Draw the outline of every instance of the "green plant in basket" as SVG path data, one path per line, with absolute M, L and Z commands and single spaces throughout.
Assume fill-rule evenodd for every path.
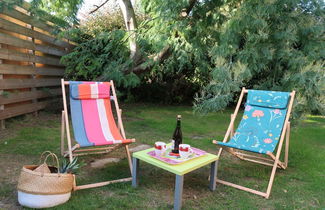
M 79 169 L 85 164 L 81 163 L 78 163 L 78 158 L 76 157 L 75 156 L 71 162 L 70 162 L 65 159 L 62 160 L 61 166 L 59 170 L 60 173 L 66 173 L 77 174 Z

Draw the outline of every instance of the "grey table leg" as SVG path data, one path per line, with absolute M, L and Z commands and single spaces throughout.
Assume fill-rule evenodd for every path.
M 132 187 L 136 187 L 138 186 L 138 182 L 139 170 L 138 171 L 139 167 L 139 159 L 138 159 L 134 157 L 133 156 L 132 162 L 133 160 L 132 169 Z
M 216 161 L 211 163 L 210 179 L 210 183 L 209 187 L 211 191 L 214 191 L 216 188 L 216 178 L 217 174 L 218 160 Z
M 182 202 L 182 198 L 183 186 L 184 176 L 176 175 L 175 187 L 174 198 L 174 210 L 180 210 L 181 208 Z

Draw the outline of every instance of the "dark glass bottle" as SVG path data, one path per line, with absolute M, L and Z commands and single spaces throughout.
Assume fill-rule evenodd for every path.
M 179 152 L 179 145 L 182 144 L 182 139 L 181 122 L 181 115 L 177 115 L 177 124 L 174 132 L 173 135 L 172 139 L 174 140 L 174 150 L 173 148 L 172 152 L 178 154 Z

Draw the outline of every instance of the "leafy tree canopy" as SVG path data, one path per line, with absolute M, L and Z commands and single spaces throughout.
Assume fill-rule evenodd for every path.
M 77 13 L 84 0 L 31 0 L 29 5 L 26 7 L 32 15 L 33 13 L 36 18 L 42 19 L 46 21 L 51 19 L 51 22 L 55 24 L 54 26 L 58 29 L 56 33 L 60 32 L 59 28 L 70 29 L 72 24 L 78 24 Z M 23 0 L 0 0 L 0 10 L 4 8 L 11 9 L 17 5 L 22 5 L 27 2 Z
M 193 1 L 189 2 L 184 0 L 172 2 L 162 1 L 146 1 L 144 0 L 140 2 L 137 18 L 139 25 L 137 32 L 137 40 L 142 56 L 140 69 L 134 60 L 129 60 L 124 64 L 116 66 L 108 60 L 102 61 L 95 72 L 102 72 L 102 79 L 116 79 L 117 83 L 126 87 L 143 84 L 147 85 L 160 83 L 166 89 L 166 83 L 170 84 L 165 92 L 174 92 L 175 94 L 170 94 L 168 98 L 177 97 L 177 103 L 183 99 L 176 94 L 182 94 L 182 89 L 190 87 L 197 91 L 199 86 L 206 83 L 207 78 L 211 69 L 209 50 L 206 46 L 211 46 L 217 41 L 219 32 L 217 25 L 226 20 L 225 15 L 220 12 L 220 7 L 226 5 L 229 7 L 235 7 L 235 5 L 212 1 L 199 2 Z M 77 75 L 84 71 L 78 67 L 83 59 L 81 54 L 69 54 L 63 61 L 69 68 L 74 69 Z M 125 36 L 126 40 L 131 34 L 126 32 Z M 162 59 L 156 59 L 161 54 L 163 54 Z M 117 78 L 116 70 L 121 72 Z M 182 15 L 182 10 L 186 10 L 186 14 Z M 88 45 L 94 44 L 90 39 Z M 119 60 L 120 58 L 109 57 L 113 59 Z M 113 71 L 107 71 L 112 68 L 116 69 Z M 95 77 L 87 79 L 97 79 L 94 73 Z M 113 29 L 110 33 L 116 33 Z M 115 47 L 119 50 L 119 45 Z M 127 78 L 132 78 L 132 80 L 126 79 Z
M 234 99 L 234 95 L 239 92 L 241 87 L 245 86 L 248 88 L 283 91 L 297 90 L 297 97 L 295 109 L 295 114 L 301 114 L 305 112 L 319 112 L 324 113 L 325 107 L 325 81 L 324 60 L 325 56 L 324 27 L 324 5 L 322 1 L 277 0 L 260 1 L 256 0 L 244 1 L 233 15 L 221 28 L 220 41 L 215 43 L 210 52 L 214 66 L 210 75 L 209 83 L 196 98 L 195 109 L 204 112 L 218 110 L 223 108 Z
M 142 18 L 137 17 L 138 27 L 133 31 L 121 29 L 118 24 L 112 28 L 103 31 L 96 23 L 96 17 L 93 21 L 93 34 L 88 37 L 83 29 L 77 31 L 86 39 L 79 39 L 80 44 L 73 52 L 62 59 L 63 63 L 67 65 L 67 76 L 77 79 L 114 79 L 119 84 L 127 88 L 142 87 L 151 87 L 155 86 L 168 87 L 160 98 L 164 98 L 168 92 L 172 93 L 167 97 L 174 97 L 182 95 L 182 91 L 175 91 L 177 87 L 181 90 L 190 89 L 197 91 L 194 102 L 194 109 L 202 113 L 221 110 L 234 101 L 237 97 L 241 87 L 260 89 L 286 91 L 297 90 L 297 96 L 295 108 L 295 116 L 311 112 L 324 113 L 325 107 L 325 73 L 324 69 L 325 47 L 324 37 L 325 31 L 324 10 L 324 2 L 320 0 L 230 0 L 224 1 L 206 0 L 202 1 L 194 0 L 164 1 L 158 0 L 141 0 L 138 12 Z M 141 56 L 136 59 L 130 59 L 127 42 L 135 34 Z M 80 6 L 81 0 L 69 0 L 71 8 Z M 37 4 L 44 8 L 51 5 L 48 0 L 33 0 L 43 2 Z M 72 9 L 70 14 L 75 14 L 76 9 Z M 52 2 L 59 2 L 63 0 L 56 0 Z
M 55 16 L 60 19 L 67 21 L 69 23 L 77 23 L 78 21 L 77 17 L 77 13 L 81 6 L 83 2 L 83 0 L 32 0 L 31 4 L 32 8 L 36 8 L 40 10 L 42 10 L 51 14 Z

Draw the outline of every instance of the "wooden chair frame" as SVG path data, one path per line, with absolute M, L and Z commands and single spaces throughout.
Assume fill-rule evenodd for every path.
M 230 148 L 223 146 L 219 149 L 218 156 L 220 159 L 221 154 L 224 149 L 231 154 L 242 160 L 246 160 L 252 162 L 269 166 L 272 166 L 272 170 L 266 192 L 259 191 L 236 184 L 218 179 L 215 180 L 219 183 L 233 187 L 242 190 L 265 197 L 265 198 L 269 198 L 271 191 L 276 171 L 277 168 L 286 169 L 288 165 L 289 142 L 290 136 L 290 122 L 289 120 L 292 108 L 295 95 L 295 91 L 290 92 L 290 99 L 287 113 L 281 135 L 280 140 L 278 144 L 276 155 L 270 152 L 265 155 L 269 156 L 266 158 L 259 155 L 259 156 L 252 152 L 254 155 L 240 152 L 236 151 L 239 149 Z M 237 104 L 234 112 L 231 116 L 231 120 L 224 138 L 222 142 L 227 142 L 234 134 L 234 122 L 236 118 L 241 104 L 244 96 L 244 94 L 248 93 L 248 90 L 243 87 Z M 284 139 L 286 137 L 284 162 L 280 161 L 280 157 Z M 217 140 L 213 140 L 213 144 L 217 144 Z
M 117 144 L 110 146 L 96 146 L 97 148 L 80 149 L 80 145 L 76 144 L 72 147 L 72 143 L 70 131 L 70 127 L 68 114 L 66 94 L 65 85 L 69 85 L 69 81 L 64 81 L 64 79 L 61 79 L 61 83 L 64 109 L 62 112 L 61 125 L 61 154 L 65 157 L 69 157 L 70 163 L 73 159 L 73 156 L 77 156 L 93 154 L 97 154 L 108 153 L 113 151 L 119 148 L 124 147 L 126 152 L 127 157 L 130 171 L 131 175 L 132 175 L 132 164 L 130 152 L 128 146 L 129 143 L 121 144 Z M 124 128 L 121 115 L 123 110 L 119 108 L 113 80 L 110 81 L 112 93 L 111 100 L 115 101 L 114 102 L 118 121 L 118 127 L 124 139 L 126 139 Z M 132 180 L 132 177 L 121 179 L 115 180 L 102 182 L 84 185 L 78 186 L 74 185 L 74 190 L 78 190 L 103 186 L 114 183 L 130 181 Z M 67 142 L 68 146 L 68 150 L 65 149 L 65 132 L 66 134 Z M 132 140 L 135 142 L 135 139 Z

